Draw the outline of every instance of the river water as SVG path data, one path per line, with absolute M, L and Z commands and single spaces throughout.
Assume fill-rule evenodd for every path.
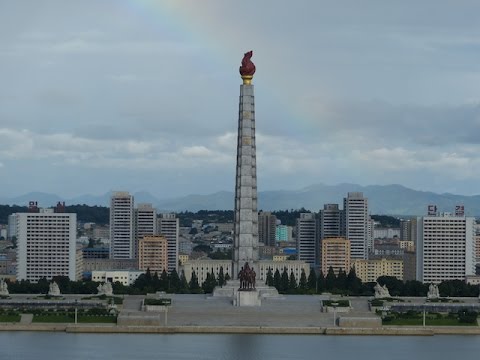
M 221 360 L 300 359 L 322 359 L 348 360 L 376 359 L 403 360 L 420 359 L 425 360 L 480 359 L 480 336 L 436 336 L 432 337 L 388 336 L 333 336 L 311 335 L 198 335 L 176 334 L 171 335 L 149 334 L 80 334 L 25 332 L 0 332 L 0 360 L 20 360 L 29 359 L 42 360 L 59 359 L 64 360 L 129 359 L 141 360 L 148 359 L 217 359 Z

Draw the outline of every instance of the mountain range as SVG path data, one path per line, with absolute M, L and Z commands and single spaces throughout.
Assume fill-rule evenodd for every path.
M 480 215 L 480 195 L 468 196 L 445 193 L 441 194 L 415 190 L 399 185 L 373 185 L 365 186 L 344 183 L 336 185 L 315 184 L 299 190 L 279 190 L 259 192 L 258 208 L 264 210 L 277 210 L 305 208 L 316 212 L 327 203 L 339 203 L 342 208 L 343 198 L 350 192 L 362 192 L 369 200 L 369 209 L 372 214 L 410 215 L 424 215 L 429 204 L 437 205 L 439 211 L 446 212 L 453 212 L 455 205 L 461 204 L 465 206 L 465 213 L 473 216 Z M 147 192 L 140 192 L 134 193 L 135 203 L 152 203 L 159 211 L 170 211 L 229 210 L 233 209 L 234 192 L 221 191 L 207 195 L 190 195 L 167 199 L 160 199 Z M 109 206 L 110 192 L 98 196 L 92 195 L 85 195 L 67 199 L 62 198 L 58 195 L 39 192 L 33 192 L 15 197 L 0 197 L 0 204 L 19 205 L 27 205 L 29 201 L 34 200 L 38 202 L 39 206 L 46 207 L 55 205 L 59 201 L 65 201 L 67 205 L 72 204 L 79 204 Z

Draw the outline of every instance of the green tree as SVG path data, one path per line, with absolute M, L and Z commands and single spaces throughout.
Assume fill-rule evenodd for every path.
M 451 297 L 461 297 L 478 296 L 478 286 L 467 285 L 464 281 L 458 280 L 450 280 L 448 281 L 444 281 L 438 285 L 439 291 L 442 297 L 448 296 Z
M 306 292 L 308 286 L 307 279 L 304 269 L 302 269 L 299 283 L 299 288 L 303 294 L 304 292 L 305 294 L 305 290 Z
M 347 275 L 343 270 L 341 267 L 337 276 L 336 285 L 336 287 L 341 290 L 345 290 L 347 286 Z
M 169 287 L 168 291 L 173 293 L 177 292 L 180 287 L 180 278 L 176 270 L 174 269 L 173 269 L 170 274 L 169 277 Z
M 202 285 L 202 288 L 205 293 L 212 293 L 215 287 L 216 283 L 215 277 L 213 273 L 214 272 L 210 273 L 207 273 L 207 276 L 205 280 Z
M 169 287 L 169 278 L 168 274 L 164 268 L 160 277 L 160 290 L 165 291 L 167 291 Z
M 281 290 L 279 290 L 283 293 L 287 292 L 288 291 L 289 283 L 289 278 L 286 267 L 285 266 L 281 276 L 281 279 L 280 284 Z
M 337 283 L 336 280 L 337 279 L 334 271 L 332 266 L 331 265 L 328 271 L 325 280 L 325 288 L 330 291 L 336 288 Z
M 346 282 L 346 287 L 352 295 L 360 295 L 361 293 L 362 287 L 362 283 L 361 281 L 356 275 L 355 267 L 353 266 L 350 270 L 347 277 Z
M 277 268 L 274 274 L 274 286 L 280 293 L 281 289 L 281 276 L 278 268 Z
M 219 270 L 218 280 L 218 284 L 220 287 L 224 287 L 222 286 L 225 285 L 225 278 L 223 268 L 223 266 L 221 266 Z
M 56 276 L 52 278 L 52 282 L 56 282 L 61 292 L 67 294 L 72 293 L 72 283 L 69 278 L 70 277 L 64 276 Z M 45 284 L 44 281 L 43 284 Z
M 188 292 L 189 287 L 188 283 L 186 279 L 184 270 L 182 270 L 180 277 L 180 286 L 179 291 L 180 293 L 184 293 Z
M 311 290 L 316 291 L 317 287 L 317 276 L 315 271 L 313 267 L 311 269 L 310 267 L 310 272 L 309 274 L 307 286 L 309 290 Z
M 222 251 L 221 252 L 218 248 L 215 252 L 211 252 L 209 255 L 210 258 L 216 260 L 228 260 L 232 259 L 232 250 Z
M 218 285 L 218 281 L 214 272 L 213 267 L 212 267 L 211 271 L 210 275 L 211 273 L 211 280 L 214 287 Z
M 294 274 L 292 269 L 289 277 L 288 288 L 288 292 L 293 294 L 294 293 L 297 291 L 297 282 Z
M 152 285 L 155 290 L 156 291 L 160 290 L 160 280 L 157 272 L 155 270 L 155 272 L 152 277 Z
M 149 268 L 147 268 L 146 273 L 145 273 L 147 281 L 151 281 L 152 277 L 151 272 Z
M 210 254 L 212 250 L 210 246 L 209 245 L 202 244 L 195 246 L 193 249 L 193 251 L 198 252 L 203 252 L 209 254 Z
M 392 276 L 380 276 L 377 280 L 378 283 L 383 286 L 384 284 L 387 287 L 391 296 L 400 296 L 404 291 L 403 286 L 404 288 L 404 284 L 403 281 L 397 279 L 396 277 Z
M 322 271 L 321 270 L 317 279 L 317 290 L 316 292 L 321 294 L 326 288 L 326 283 L 324 275 Z
M 274 280 L 272 270 L 269 266 L 269 268 L 266 275 L 266 285 L 269 286 L 274 286 Z
M 200 289 L 200 287 L 198 282 L 198 278 L 194 270 L 192 273 L 191 278 L 189 284 L 189 288 L 192 293 L 198 293 Z
M 229 274 L 227 272 L 225 275 L 225 284 L 231 279 Z
M 402 295 L 405 296 L 426 297 L 428 292 L 428 285 L 416 280 L 409 280 L 404 283 L 403 291 Z

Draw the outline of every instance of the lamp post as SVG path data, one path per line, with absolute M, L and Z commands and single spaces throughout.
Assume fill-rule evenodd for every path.
M 165 326 L 169 325 L 168 324 L 168 306 L 165 306 Z
M 78 311 L 77 307 L 78 305 L 78 301 L 76 298 L 75 301 L 75 324 L 77 324 L 78 316 Z
M 334 311 L 333 320 L 333 324 L 335 328 L 336 326 L 336 307 L 340 304 L 337 302 L 333 302 L 329 305 L 333 306 Z

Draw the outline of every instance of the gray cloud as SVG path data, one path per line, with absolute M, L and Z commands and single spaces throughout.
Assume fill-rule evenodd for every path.
M 65 194 L 101 193 L 113 188 L 150 191 L 159 195 L 167 187 L 170 195 L 231 189 L 233 185 L 239 83 L 238 68 L 242 53 L 253 47 L 257 73 L 255 77 L 259 185 L 261 189 L 296 188 L 315 183 L 400 183 L 414 188 L 477 194 L 480 119 L 479 102 L 480 86 L 478 2 L 468 1 L 449 3 L 430 0 L 419 2 L 348 1 L 339 3 L 308 1 L 295 4 L 289 1 L 236 2 L 184 0 L 170 3 L 141 3 L 137 9 L 116 1 L 44 2 L 29 1 L 2 3 L 0 16 L 0 193 L 18 193 L 31 190 L 59 191 Z M 237 14 L 250 7 L 256 8 L 246 18 Z

